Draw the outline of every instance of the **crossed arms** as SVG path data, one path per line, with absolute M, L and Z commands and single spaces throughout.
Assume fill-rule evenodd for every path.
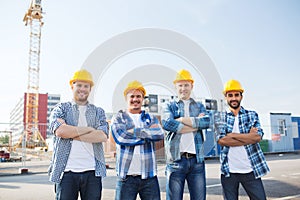
M 182 134 L 186 133 L 189 133 L 195 131 L 199 130 L 197 129 L 199 128 L 193 128 L 193 124 L 191 118 L 192 117 L 179 117 L 181 118 L 177 118 L 176 121 L 178 121 L 184 125 L 182 129 L 178 132 Z M 200 113 L 198 117 L 206 116 L 205 115 L 204 113 Z
M 261 138 L 261 137 L 258 133 L 258 128 L 254 127 L 251 127 L 250 132 L 246 134 L 234 133 L 230 133 L 223 137 L 218 140 L 218 144 L 219 144 L 222 146 L 241 146 L 250 144 L 254 144 L 260 142 Z
M 66 124 L 64 120 L 60 118 L 59 118 L 56 120 L 62 124 L 57 128 L 55 132 L 56 136 L 67 139 L 68 138 L 80 141 L 91 143 L 106 142 L 107 140 L 107 135 L 101 130 L 97 130 L 91 127 L 81 127 L 73 126 Z
M 126 112 L 119 112 L 114 117 L 112 121 L 111 129 L 112 131 L 112 135 L 114 139 L 117 144 L 127 146 L 131 146 L 143 144 L 147 141 L 151 141 L 153 142 L 161 140 L 164 138 L 164 134 L 163 130 L 160 125 L 157 118 L 153 116 L 151 118 L 151 124 L 148 125 L 143 128 L 135 128 L 135 126 L 132 120 Z

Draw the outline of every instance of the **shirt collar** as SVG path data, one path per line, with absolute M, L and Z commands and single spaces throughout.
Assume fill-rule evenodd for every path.
M 183 104 L 183 100 L 182 100 L 178 98 L 175 99 L 175 100 L 177 103 L 182 102 Z M 190 100 L 190 103 L 194 102 L 193 103 L 196 101 L 192 98 L 188 99 Z
M 73 106 L 77 109 L 78 109 L 78 105 L 73 99 L 71 102 L 72 106 Z M 86 105 L 88 109 L 89 106 L 90 104 L 88 101 Z

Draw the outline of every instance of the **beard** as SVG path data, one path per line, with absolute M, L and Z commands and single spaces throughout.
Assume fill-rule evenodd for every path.
M 235 109 L 239 108 L 240 106 L 240 101 L 235 100 L 233 101 L 229 101 L 228 104 L 230 108 Z M 235 103 L 237 104 L 234 104 Z
M 88 98 L 88 95 L 77 95 L 79 94 L 75 95 L 74 99 L 79 102 L 86 102 Z
M 129 103 L 132 105 L 130 106 L 135 107 L 132 109 L 140 109 L 140 106 L 141 102 L 139 101 L 133 101 Z
M 87 101 L 88 98 L 86 97 L 80 97 L 78 98 L 77 96 L 76 100 L 80 102 L 83 102 Z

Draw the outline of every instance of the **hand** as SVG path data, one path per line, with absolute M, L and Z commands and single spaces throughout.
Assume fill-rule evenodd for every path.
M 132 134 L 134 133 L 134 129 L 129 129 L 126 131 Z
M 159 128 L 159 125 L 157 124 L 153 124 L 149 127 L 152 128 Z
M 177 121 L 181 123 L 182 123 L 183 119 L 183 117 L 178 117 L 180 118 L 174 119 Z
M 60 118 L 58 118 L 57 121 L 62 124 L 65 124 L 65 120 Z
M 257 134 L 258 132 L 258 128 L 254 127 L 251 127 L 249 134 Z

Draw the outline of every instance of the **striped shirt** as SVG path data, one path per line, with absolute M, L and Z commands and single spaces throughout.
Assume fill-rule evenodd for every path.
M 112 135 L 116 143 L 117 147 L 117 160 L 116 165 L 117 177 L 125 178 L 128 172 L 131 162 L 134 151 L 135 145 L 140 145 L 141 165 L 141 175 L 142 179 L 145 179 L 153 177 L 157 175 L 157 168 L 155 158 L 155 142 L 164 139 L 164 133 L 158 120 L 155 116 L 144 112 L 144 110 L 141 114 L 142 128 L 136 128 L 132 119 L 127 113 L 123 111 L 119 111 L 113 118 L 111 122 L 111 127 Z M 158 127 L 156 128 L 151 128 L 150 126 L 157 123 Z M 134 130 L 133 133 L 129 132 L 130 128 Z
M 180 131 L 185 125 L 174 119 L 186 116 L 184 114 L 184 102 L 181 100 L 174 100 L 165 105 L 162 115 L 162 121 L 163 127 L 166 131 L 165 144 L 165 148 L 167 159 L 167 164 L 181 159 L 180 150 L 180 144 L 181 136 Z M 202 116 L 204 117 L 199 117 L 199 114 L 206 114 L 206 110 L 202 103 L 198 102 L 191 98 L 190 99 L 190 103 L 189 108 L 190 118 L 192 121 L 192 127 L 198 129 L 197 131 L 193 132 L 194 136 L 194 141 L 195 145 L 197 162 L 201 162 L 204 161 L 203 131 L 201 130 L 208 128 L 210 123 L 210 119 L 208 115 Z
M 50 117 L 50 123 L 49 128 L 54 135 L 53 142 L 54 148 L 51 162 L 48 171 L 50 177 L 49 181 L 56 183 L 60 183 L 70 154 L 73 139 L 66 139 L 58 137 L 54 134 L 55 132 L 61 124 L 57 119 L 63 119 L 67 125 L 78 126 L 79 113 L 78 106 L 75 102 L 67 102 L 58 104 L 52 111 Z M 86 117 L 88 127 L 92 127 L 98 130 L 102 130 L 108 137 L 108 124 L 106 121 L 105 113 L 103 109 L 92 104 L 88 103 L 85 115 Z M 106 177 L 106 169 L 104 157 L 104 153 L 102 143 L 93 143 L 93 147 L 95 160 L 95 176 Z
M 257 178 L 261 177 L 265 175 L 270 171 L 267 164 L 263 153 L 258 142 L 254 144 L 244 145 L 251 163 L 255 177 Z M 258 114 L 254 111 L 247 110 L 242 107 L 241 108 L 238 115 L 239 119 L 239 124 L 240 134 L 248 134 L 252 126 L 258 128 L 258 133 L 262 138 L 264 134 L 258 117 Z M 218 140 L 226 136 L 227 133 L 231 133 L 233 129 L 235 117 L 232 112 L 227 111 L 229 112 L 221 113 L 219 120 L 216 120 L 216 122 L 219 122 L 217 139 Z M 220 157 L 221 167 L 221 173 L 228 177 L 230 176 L 229 169 L 228 158 L 229 146 L 223 146 Z

